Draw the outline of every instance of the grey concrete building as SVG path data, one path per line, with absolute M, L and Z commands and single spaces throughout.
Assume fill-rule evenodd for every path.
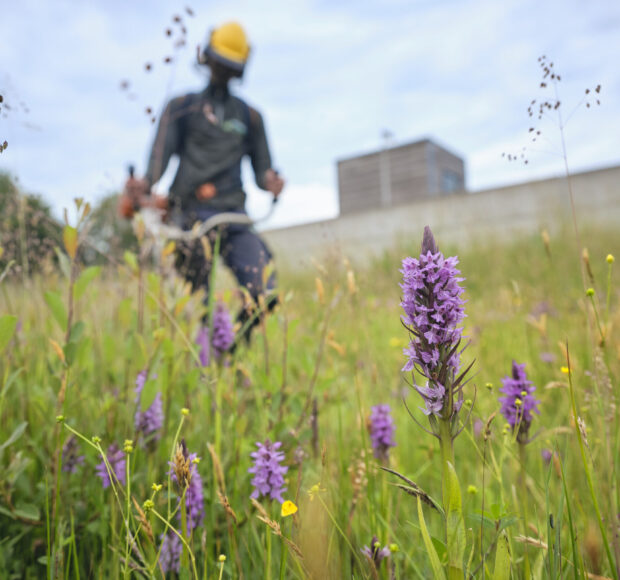
M 463 159 L 428 139 L 418 141 L 369 153 L 337 161 L 339 198 L 341 215 L 378 208 L 387 208 L 465 190 L 465 171 Z

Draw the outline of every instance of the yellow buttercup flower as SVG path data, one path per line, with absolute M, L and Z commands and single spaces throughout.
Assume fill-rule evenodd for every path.
M 284 501 L 281 507 L 281 516 L 284 517 L 290 516 L 298 511 L 298 507 L 292 501 L 288 500 Z

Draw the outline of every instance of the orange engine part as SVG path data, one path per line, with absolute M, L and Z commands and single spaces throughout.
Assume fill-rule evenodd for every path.
M 144 195 L 139 197 L 137 205 L 134 201 L 131 196 L 126 193 L 123 193 L 119 196 L 117 209 L 119 216 L 120 216 L 126 219 L 132 219 L 135 212 L 135 206 L 144 207 L 153 207 L 160 210 L 165 211 L 168 209 L 168 201 L 167 197 L 158 195 Z

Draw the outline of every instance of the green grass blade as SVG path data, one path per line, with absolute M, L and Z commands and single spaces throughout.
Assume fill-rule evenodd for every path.
M 446 580 L 445 574 L 440 562 L 438 555 L 430 537 L 428 530 L 426 526 L 422 508 L 422 504 L 420 498 L 417 498 L 418 510 L 418 515 L 421 529 L 426 550 L 432 565 L 435 580 Z

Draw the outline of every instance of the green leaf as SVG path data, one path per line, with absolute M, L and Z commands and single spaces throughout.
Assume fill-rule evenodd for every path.
M 474 534 L 472 528 L 469 528 L 467 531 L 468 540 L 471 545 L 471 548 L 468 560 L 467 561 L 465 569 L 465 578 L 470 578 L 470 570 L 476 544 L 474 540 Z
M 76 282 L 74 286 L 74 296 L 75 300 L 79 300 L 82 296 L 91 282 L 99 275 L 102 269 L 101 266 L 92 266 L 83 270 Z
M 77 349 L 77 345 L 74 341 L 69 341 L 65 346 L 63 350 L 64 352 L 66 362 L 68 365 L 72 365 L 75 359 L 75 354 Z
M 13 372 L 8 378 L 3 386 L 1 396 L 5 397 L 10 389 L 16 381 L 17 377 L 21 374 L 24 369 L 23 368 L 19 368 Z
M 460 487 L 457 475 L 453 466 L 450 462 L 447 462 L 447 469 L 444 473 L 448 480 L 447 485 L 448 497 L 446 519 L 448 561 L 450 568 L 455 568 L 462 571 L 463 566 L 463 562 L 466 546 L 466 535 L 464 521 L 462 513 L 462 504 Z
M 545 561 L 545 551 L 541 550 L 535 563 L 532 570 L 532 576 L 533 580 L 542 580 L 543 576 L 543 568 Z
M 71 272 L 71 266 L 70 261 L 66 254 L 59 249 L 61 248 L 55 247 L 54 249 L 62 272 L 67 279 L 70 278 Z
M 17 325 L 17 316 L 11 315 L 6 315 L 1 317 L 0 318 L 0 353 L 4 350 L 9 343 L 13 336 Z
M 63 230 L 63 240 L 65 248 L 69 256 L 72 260 L 76 257 L 78 242 L 78 234 L 76 228 L 66 225 Z
M 83 321 L 77 321 L 74 325 L 73 323 L 70 333 L 69 340 L 72 342 L 79 342 L 84 332 L 86 326 Z
M 153 373 L 149 373 L 149 375 L 144 385 L 140 398 L 141 410 L 146 410 L 153 402 L 158 392 L 161 391 L 161 387 L 159 383 L 159 379 L 153 376 Z
M 65 307 L 60 296 L 57 292 L 47 291 L 44 295 L 44 299 L 51 311 L 53 316 L 60 326 L 62 331 L 65 332 L 67 325 L 67 315 Z
M 504 530 L 499 537 L 496 549 L 496 555 L 494 572 L 493 576 L 493 580 L 509 580 L 510 578 L 511 561 L 510 552 L 507 535 Z
M 119 303 L 118 308 L 118 316 L 119 322 L 122 327 L 126 328 L 130 325 L 131 321 L 132 313 L 132 298 L 125 298 Z
M 519 518 L 515 516 L 508 516 L 501 519 L 498 531 L 501 531 L 508 528 L 509 527 L 515 525 L 519 520 Z
M 13 432 L 10 436 L 0 447 L 0 452 L 12 444 L 22 436 L 29 422 L 22 422 Z
M 166 337 L 162 342 L 161 346 L 164 356 L 171 359 L 174 358 L 175 353 L 174 352 L 174 344 L 172 340 L 170 338 Z
M 15 519 L 15 517 L 13 513 L 5 508 L 1 506 L 0 507 L 0 514 L 12 518 L 10 519 Z
M 440 562 L 439 558 L 426 526 L 420 498 L 417 498 L 418 510 L 418 515 L 421 529 L 426 550 L 429 556 L 433 570 L 435 580 L 446 580 L 445 574 Z
M 34 504 L 28 503 L 18 503 L 15 507 L 14 512 L 15 516 L 31 520 L 38 520 L 40 516 L 40 512 L 38 507 Z
M 485 529 L 496 531 L 496 522 L 492 519 L 488 517 L 481 514 L 476 513 L 474 514 L 469 514 L 467 517 L 468 521 L 474 525 L 479 528 L 482 523 Z
M 133 272 L 137 272 L 138 270 L 138 263 L 137 258 L 135 254 L 127 250 L 127 251 L 124 252 L 124 256 L 123 257 L 126 264 L 130 267 Z
M 29 456 L 24 456 L 21 450 L 15 453 L 12 458 L 9 465 L 3 473 L 4 481 L 8 483 L 10 486 L 14 485 L 17 480 L 28 467 L 32 461 Z

